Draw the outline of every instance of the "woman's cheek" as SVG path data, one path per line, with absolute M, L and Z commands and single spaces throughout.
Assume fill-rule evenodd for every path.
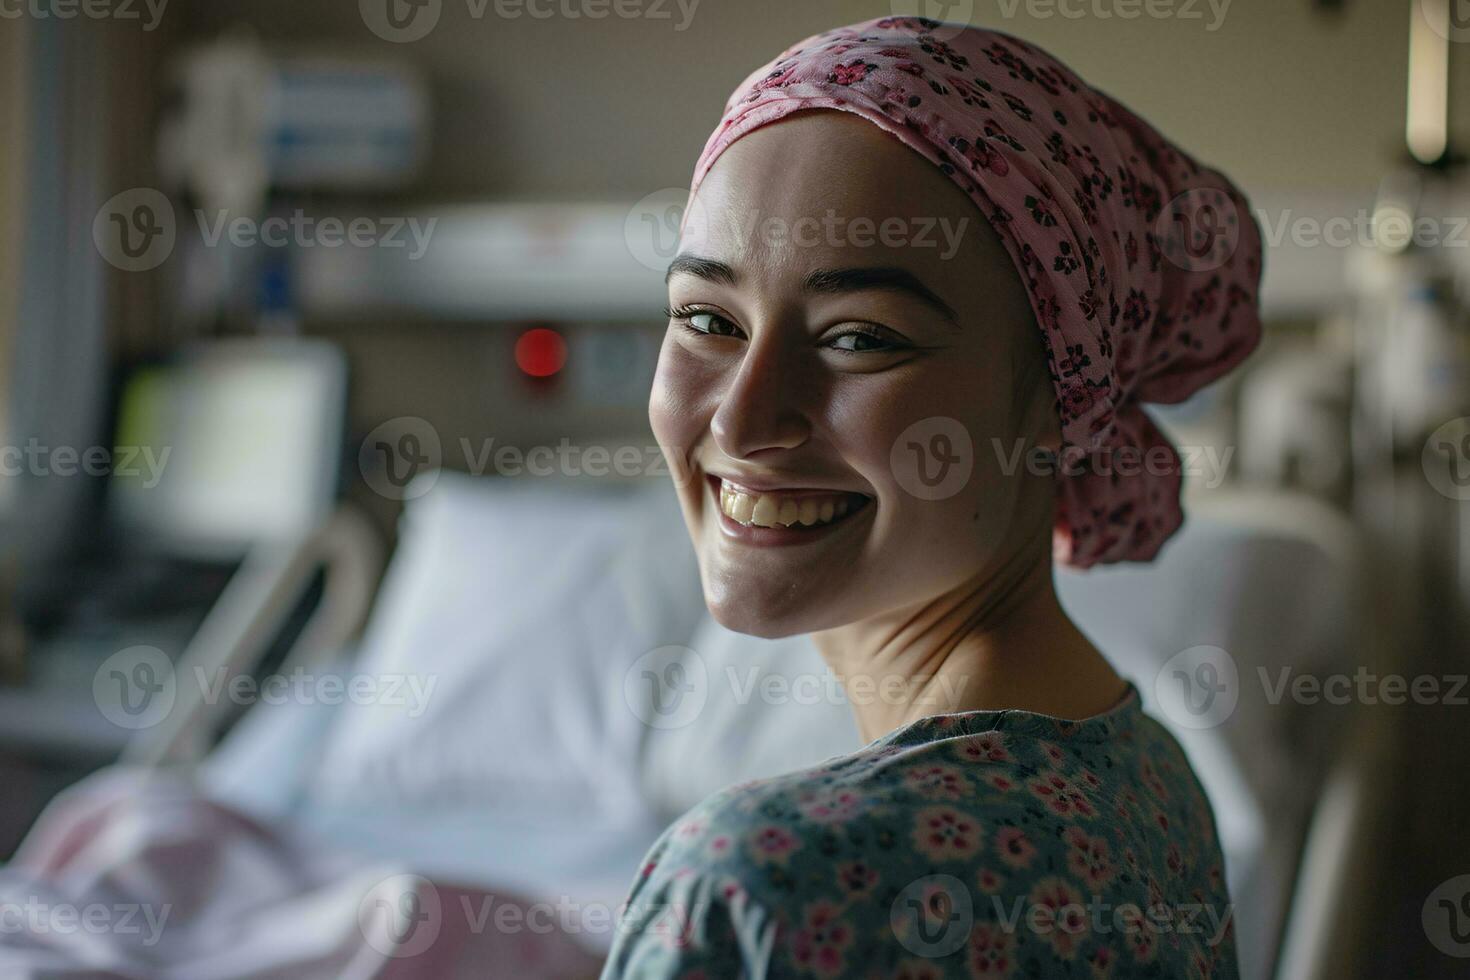
M 712 399 L 713 384 L 707 367 L 683 348 L 671 334 L 664 340 L 650 393 L 649 420 L 656 439 L 666 452 L 676 448 L 686 457 L 701 438 L 713 409 L 706 403 Z
M 973 409 L 973 401 L 950 391 L 943 373 L 921 367 L 877 374 L 844 377 L 832 386 L 824 425 L 846 464 L 861 474 L 872 486 L 881 503 L 905 504 L 918 499 L 906 486 L 923 493 L 923 486 L 915 483 L 919 468 L 941 465 L 944 461 L 928 459 L 935 438 L 951 439 L 955 425 L 971 423 L 956 418 L 960 406 Z

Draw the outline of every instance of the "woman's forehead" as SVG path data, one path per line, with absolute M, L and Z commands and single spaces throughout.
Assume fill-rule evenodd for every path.
M 957 294 L 986 275 L 1016 275 L 999 239 L 972 201 L 930 162 L 866 119 L 844 111 L 798 113 L 749 133 L 730 146 L 713 165 L 691 201 L 680 252 L 714 260 L 774 286 L 779 279 L 801 279 L 813 270 L 843 267 L 884 266 L 911 269 L 938 291 Z
M 760 128 L 735 141 L 715 162 L 701 183 L 698 197 L 710 204 L 761 210 L 772 215 L 823 217 L 829 208 L 844 217 L 872 219 L 952 216 L 977 211 L 965 195 L 929 161 L 874 124 L 848 111 L 802 111 Z

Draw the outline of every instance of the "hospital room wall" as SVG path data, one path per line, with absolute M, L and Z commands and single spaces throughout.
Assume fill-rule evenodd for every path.
M 762 61 L 805 34 L 845 22 L 892 13 L 889 0 L 697 0 L 684 31 L 679 0 L 644 1 L 633 8 L 667 11 L 668 19 L 505 18 L 496 9 L 585 10 L 593 5 L 570 0 L 444 0 L 440 22 L 426 38 L 409 44 L 382 43 L 364 29 L 356 4 L 269 0 L 177 0 L 187 33 L 203 37 L 239 20 L 255 24 L 265 39 L 335 41 L 418 61 L 434 78 L 440 123 L 429 180 L 435 196 L 584 197 L 681 186 L 729 90 Z M 1312 0 L 1179 0 L 1160 5 L 1194 16 L 1064 17 L 1056 9 L 1112 9 L 1122 4 L 1042 0 L 977 0 L 948 4 L 951 10 L 973 9 L 972 22 L 1014 33 L 1049 48 L 1195 152 L 1252 188 L 1364 191 L 1401 154 L 1410 0 L 1348 0 L 1337 13 Z M 1470 100 L 1460 100 L 1456 121 L 1462 133 L 1470 122 Z
M 758 65 L 804 35 L 835 25 L 890 14 L 899 3 L 874 0 L 620 0 L 628 9 L 665 12 L 667 19 L 567 16 L 594 8 L 591 0 L 443 0 L 438 22 L 429 35 L 407 44 L 382 41 L 365 28 L 357 3 L 321 0 L 171 0 L 167 14 L 174 44 L 210 40 L 226 29 L 245 24 L 267 44 L 316 52 L 337 50 L 403 60 L 421 67 L 431 83 L 435 121 L 430 161 L 420 181 L 383 205 L 397 213 L 444 202 L 492 200 L 636 200 L 657 190 L 686 187 L 693 164 L 730 90 Z M 1307 0 L 1180 0 L 1172 5 L 1200 17 L 1118 18 L 1045 16 L 1046 0 L 974 0 L 972 21 L 1036 41 L 1130 104 L 1201 158 L 1235 176 L 1250 193 L 1274 191 L 1273 200 L 1294 201 L 1297 190 L 1362 201 L 1401 155 L 1410 0 L 1348 0 L 1339 16 Z M 551 429 L 587 440 L 609 426 L 605 412 L 569 410 L 552 423 L 547 401 L 524 398 L 501 374 L 509 331 L 486 331 L 443 320 L 405 321 L 395 316 L 330 324 L 308 322 L 307 329 L 341 344 L 353 362 L 352 430 L 359 437 L 384 419 L 411 413 L 431 420 L 448 444 L 489 435 L 525 446 L 545 442 Z M 641 407 L 623 422 L 645 433 Z M 1470 103 L 1459 107 L 1461 131 L 1470 123 Z M 650 297 L 648 316 L 656 321 L 659 297 Z M 555 12 L 554 17 L 532 18 L 527 9 Z M 384 503 L 367 494 L 361 501 L 381 509 Z

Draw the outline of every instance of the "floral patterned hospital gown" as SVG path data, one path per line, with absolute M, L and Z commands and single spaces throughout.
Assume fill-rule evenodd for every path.
M 696 806 L 660 835 L 635 880 L 602 978 L 980 978 L 1236 978 L 1233 920 L 1210 808 L 1177 742 L 1143 711 L 1132 686 L 1122 702 L 1107 713 L 1075 723 L 1025 711 L 977 711 L 927 717 L 811 769 L 727 788 Z

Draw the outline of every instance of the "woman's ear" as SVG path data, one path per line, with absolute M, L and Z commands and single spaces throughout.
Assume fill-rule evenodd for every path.
M 1022 430 L 1028 443 L 1055 456 L 1060 454 L 1062 443 L 1060 416 L 1050 380 L 1043 374 L 1042 383 L 1036 386 L 1030 399 Z
M 1016 434 L 1027 446 L 1042 449 L 1053 455 L 1060 455 L 1062 443 L 1060 416 L 1055 390 L 1048 367 L 1047 356 L 1039 330 L 1033 321 L 1026 324 L 1027 329 L 1017 338 L 1014 377 L 1016 387 L 1013 393 L 1013 404 L 1016 410 Z

